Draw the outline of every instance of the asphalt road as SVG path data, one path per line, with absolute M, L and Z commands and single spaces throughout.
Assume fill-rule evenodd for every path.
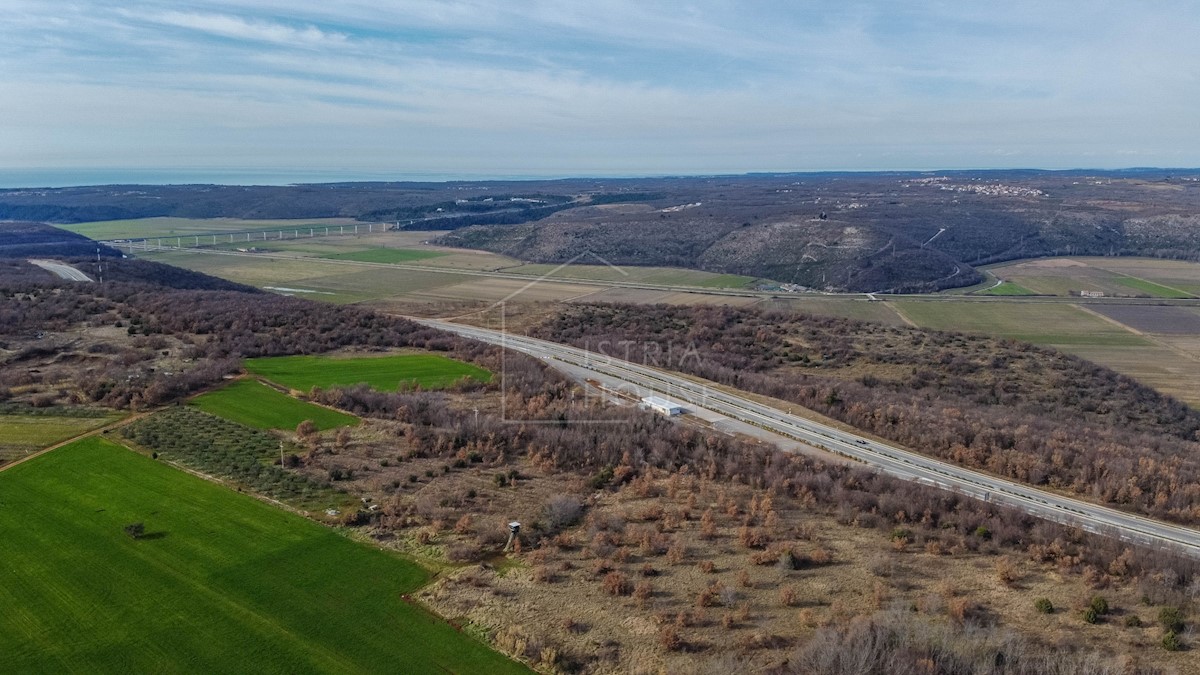
M 552 365 L 561 362 L 618 379 L 635 386 L 653 390 L 688 405 L 703 408 L 858 461 L 896 477 L 962 493 L 989 502 L 1011 506 L 1038 517 L 1149 546 L 1171 549 L 1200 558 L 1200 531 L 1104 507 L 947 463 L 835 428 L 718 389 L 703 382 L 593 352 L 523 336 L 434 320 L 417 320 L 422 323 L 477 340 L 496 344 L 542 359 Z
M 28 262 L 49 271 L 63 279 L 77 281 L 92 282 L 93 280 L 81 271 L 67 264 L 51 260 L 31 259 Z

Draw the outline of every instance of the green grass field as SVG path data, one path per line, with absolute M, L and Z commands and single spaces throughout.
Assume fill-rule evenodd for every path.
M 470 377 L 482 381 L 489 381 L 492 373 L 473 365 L 433 354 L 407 354 L 390 356 L 345 358 L 314 356 L 295 356 L 248 359 L 244 364 L 247 370 L 278 384 L 306 392 L 313 387 L 351 386 L 362 382 L 381 391 L 394 391 L 403 383 L 419 384 L 423 388 L 436 388 L 448 386 L 464 377 Z
M 310 420 L 321 430 L 358 424 L 358 420 L 353 416 L 292 398 L 256 380 L 239 380 L 221 389 L 203 394 L 192 400 L 191 404 L 206 412 L 246 425 L 262 429 L 293 429 L 304 420 Z
M 1018 284 L 1008 281 L 1004 281 L 998 285 L 978 291 L 974 294 L 981 295 L 1004 296 L 1016 296 L 1035 295 L 1034 292 Z
M 409 249 L 385 248 L 373 248 L 368 250 L 321 255 L 321 257 L 331 259 L 378 263 L 404 263 L 418 261 L 445 256 L 446 254 L 440 252 Z
M 420 567 L 380 550 L 356 543 L 325 527 L 169 467 L 100 438 L 88 438 L 0 473 L 0 553 L 5 579 L 0 590 L 0 673 L 169 673 L 194 672 L 317 673 L 518 673 L 530 672 L 401 598 L 427 581 Z M 149 536 L 136 541 L 123 533 L 124 525 L 143 521 Z
M 1116 279 L 1116 283 L 1126 287 L 1146 293 L 1154 297 L 1173 299 L 1189 298 L 1195 297 L 1186 292 L 1142 279 L 1131 277 L 1120 277 Z
M 201 219 L 170 217 L 153 217 L 137 219 L 100 221 L 62 225 L 58 227 L 95 239 L 127 239 L 131 238 L 191 236 L 208 233 L 259 231 L 309 227 L 322 228 L 345 224 L 353 225 L 354 221 L 347 219 L 256 220 L 227 218 Z
M 711 288 L 745 288 L 756 280 L 752 277 L 730 274 L 721 274 L 689 269 L 664 267 L 639 267 L 633 266 L 617 267 L 602 265 L 574 264 L 565 266 L 531 263 L 504 269 L 507 273 L 524 274 L 534 277 L 551 276 L 557 278 L 599 281 L 636 282 L 660 285 Z

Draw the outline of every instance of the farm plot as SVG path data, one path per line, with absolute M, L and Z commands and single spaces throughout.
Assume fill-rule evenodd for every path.
M 975 294 L 981 295 L 1004 296 L 1014 296 L 1035 295 L 1034 292 L 1018 284 L 1008 281 L 1004 281 L 997 285 L 979 291 Z
M 0 668 L 2 672 L 154 673 L 177 672 L 341 673 L 403 672 L 516 673 L 528 671 L 403 599 L 428 579 L 422 568 L 383 551 L 359 544 L 325 527 L 159 463 L 102 439 L 88 438 L 1 473 L 0 558 L 5 561 L 5 581 L 0 588 Z M 142 522 L 146 533 L 136 540 L 123 531 L 126 525 Z
M 458 274 L 427 271 L 416 271 L 378 267 L 358 267 L 341 265 L 336 267 L 336 273 L 329 273 L 304 279 L 302 284 L 305 289 L 334 295 L 320 295 L 317 299 L 336 302 L 357 302 L 435 289 L 459 283 L 469 278 Z M 296 261 L 302 263 L 321 264 L 316 260 L 306 261 Z M 330 268 L 323 268 L 326 273 Z
M 257 220 L 228 218 L 198 219 L 171 217 L 153 217 L 138 219 L 99 221 L 62 225 L 58 227 L 95 239 L 109 240 L 114 239 L 132 239 L 148 237 L 184 237 L 210 233 L 245 232 L 308 227 L 312 228 L 357 223 L 353 220 L 344 218 L 277 220 Z
M 446 255 L 439 252 L 423 250 L 399 248 L 370 248 L 365 250 L 327 254 L 321 257 L 330 259 L 389 264 L 396 263 L 411 263 L 439 257 Z
M 760 306 L 766 309 L 775 309 L 826 316 L 832 316 L 867 321 L 872 321 L 892 325 L 906 325 L 900 315 L 885 302 L 873 302 L 866 299 L 807 297 L 799 298 L 781 298 L 768 299 Z
M 124 427 L 121 431 L 123 436 L 148 451 L 156 452 L 165 460 L 178 462 L 191 468 L 226 479 L 269 497 L 298 507 L 314 511 L 343 506 L 348 497 L 325 484 L 286 470 L 279 466 L 283 453 L 296 454 L 297 450 L 268 432 L 250 427 L 189 407 L 179 407 L 162 411 Z
M 1111 258 L 1048 258 L 1002 265 L 989 269 L 996 277 L 1039 294 L 1065 296 L 1082 291 L 1099 292 L 1109 296 L 1143 296 L 1165 298 L 1192 298 L 1200 284 L 1200 265 L 1175 261 Z
M 491 380 L 491 373 L 481 367 L 433 354 L 404 354 L 388 356 L 361 357 L 295 356 L 248 359 L 244 364 L 247 370 L 278 384 L 305 392 L 315 387 L 351 386 L 362 383 L 381 391 L 394 391 L 402 385 L 419 385 L 423 388 L 446 387 L 464 378 L 470 378 L 485 382 Z
M 414 292 L 402 297 L 417 300 L 470 300 L 524 302 L 555 301 L 566 300 L 602 290 L 600 286 L 552 282 L 536 283 L 535 278 L 528 281 L 509 279 L 486 279 L 477 277 L 472 280 L 458 284 Z
M 0 414 L 0 465 L 12 461 L 35 451 L 65 440 L 102 426 L 118 419 L 118 415 L 106 415 L 99 413 L 90 413 L 86 415 Z
M 602 281 L 635 282 L 674 286 L 685 286 L 715 288 L 744 288 L 755 281 L 755 278 L 731 274 L 721 274 L 680 268 L 591 265 L 585 264 L 574 264 L 563 266 L 547 264 L 525 264 L 503 270 L 510 273 L 525 274 L 536 277 L 551 276 L 558 278 Z
M 1171 335 L 1200 335 L 1200 313 L 1197 309 L 1173 306 L 1139 305 L 1107 305 L 1096 304 L 1089 308 L 1143 333 Z
M 1059 345 L 1144 346 L 1150 344 L 1144 338 L 1070 304 L 1056 303 L 928 301 L 907 300 L 890 303 L 918 326 L 943 330 L 977 332 L 1041 344 Z
M 1088 264 L 1105 268 L 1116 273 L 1150 281 L 1167 287 L 1184 291 L 1193 295 L 1200 295 L 1200 264 L 1194 262 L 1145 258 L 1120 258 L 1080 258 L 1079 260 Z
M 342 426 L 356 425 L 359 421 L 353 416 L 293 398 L 257 381 L 248 379 L 237 381 L 219 390 L 206 393 L 192 399 L 191 404 L 205 412 L 249 426 L 262 429 L 293 429 L 305 420 L 311 420 L 319 431 Z

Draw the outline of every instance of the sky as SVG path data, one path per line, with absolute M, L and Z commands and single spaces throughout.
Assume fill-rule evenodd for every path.
M 0 0 L 0 173 L 18 184 L 22 176 L 123 173 L 349 178 L 706 174 L 775 171 L 1038 167 L 1200 166 L 1200 4 L 1193 0 L 985 2 L 970 0 L 843 1 L 462 0 L 270 0 L 171 2 L 64 0 Z

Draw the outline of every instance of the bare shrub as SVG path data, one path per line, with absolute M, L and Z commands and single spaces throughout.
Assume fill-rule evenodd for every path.
M 667 561 L 672 564 L 675 565 L 681 564 L 686 556 L 687 548 L 682 540 L 676 539 L 667 552 Z
M 632 585 L 626 576 L 620 572 L 612 571 L 605 575 L 603 581 L 603 586 L 606 592 L 611 595 L 618 596 L 629 595 L 633 589 Z
M 653 588 L 650 582 L 646 581 L 641 581 L 634 587 L 633 596 L 638 602 L 639 607 L 644 608 L 653 594 Z
M 798 605 L 800 601 L 800 595 L 797 589 L 792 586 L 785 586 L 780 588 L 779 595 L 780 603 L 786 607 L 793 607 Z
M 712 509 L 707 509 L 702 516 L 700 522 L 700 538 L 707 540 L 712 540 L 716 535 L 716 524 Z
M 668 625 L 661 628 L 658 637 L 659 644 L 665 649 L 669 651 L 680 651 L 684 649 L 685 645 L 677 629 L 673 626 Z
M 1019 570 L 1016 564 L 1008 557 L 1002 557 L 996 561 L 995 568 L 998 579 L 1003 583 L 1010 586 L 1014 584 L 1019 580 L 1020 576 Z
M 463 535 L 469 534 L 472 530 L 473 524 L 473 520 L 471 514 L 466 514 L 457 520 L 454 527 L 454 531 L 456 534 Z
M 547 528 L 552 531 L 569 527 L 578 523 L 583 513 L 583 503 L 577 496 L 559 494 L 551 497 L 546 503 L 543 509 L 543 514 Z

